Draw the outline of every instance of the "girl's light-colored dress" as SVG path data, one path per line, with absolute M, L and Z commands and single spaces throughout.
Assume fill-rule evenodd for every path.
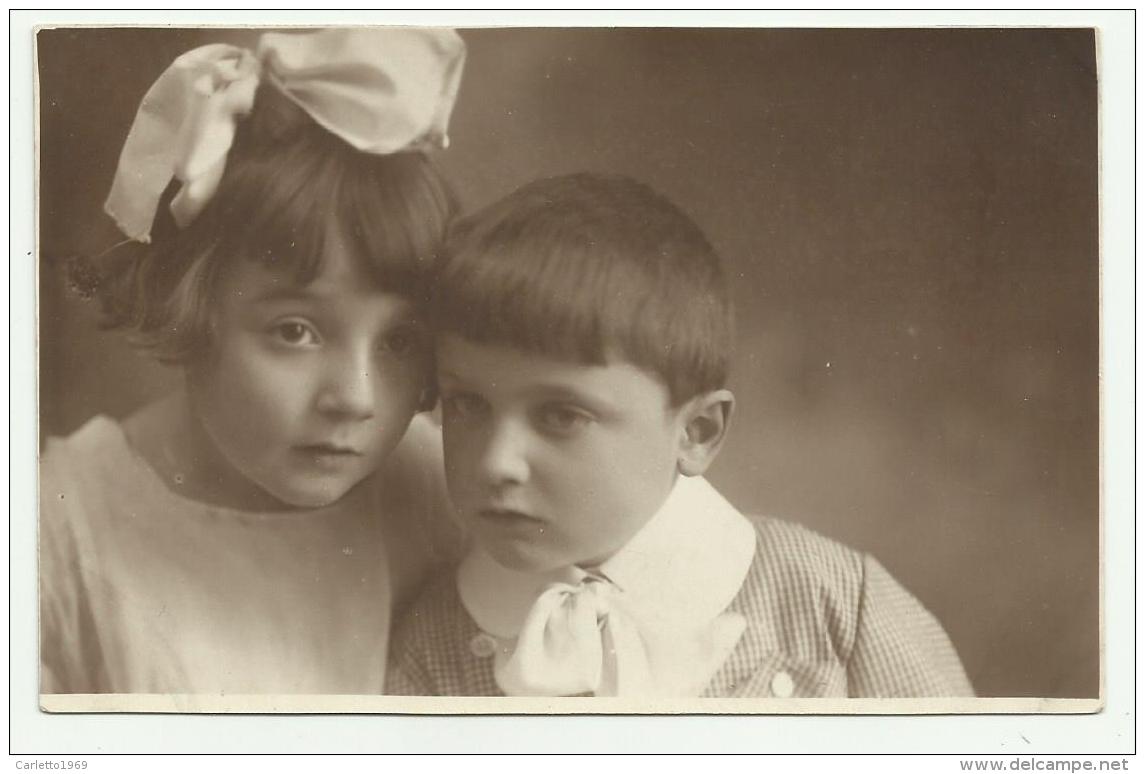
M 42 675 L 42 693 L 272 694 L 276 693 L 369 694 L 382 690 L 392 610 L 436 562 L 448 558 L 450 534 L 441 479 L 440 433 L 427 418 L 418 417 L 382 472 L 337 504 L 319 510 L 254 513 L 213 507 L 182 497 L 135 454 L 118 422 L 97 416 L 66 440 L 50 440 L 41 461 L 39 554 Z

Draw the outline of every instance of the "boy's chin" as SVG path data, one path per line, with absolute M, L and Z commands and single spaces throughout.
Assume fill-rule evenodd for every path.
M 543 573 L 566 567 L 573 563 L 569 558 L 544 547 L 522 541 L 491 540 L 478 538 L 477 542 L 484 551 L 500 565 L 507 569 L 519 572 L 536 573 Z
M 573 553 L 551 545 L 540 545 L 523 541 L 489 540 L 476 535 L 476 541 L 483 551 L 502 567 L 512 571 L 536 574 L 542 574 L 564 569 L 573 566 L 592 567 L 600 564 L 604 559 L 589 559 L 585 555 Z

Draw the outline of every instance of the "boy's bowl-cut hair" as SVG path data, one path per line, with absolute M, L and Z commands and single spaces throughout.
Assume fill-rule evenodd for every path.
M 662 378 L 674 406 L 726 384 L 732 334 L 731 307 L 718 256 L 696 224 L 676 206 L 645 185 L 625 177 L 584 173 L 538 180 L 454 224 L 436 278 L 433 314 L 438 328 L 479 343 L 507 345 L 546 356 L 599 365 L 614 359 L 626 360 Z
M 73 282 L 102 301 L 105 328 L 128 330 L 135 344 L 165 362 L 186 363 L 210 351 L 213 314 L 221 279 L 235 260 L 250 260 L 286 269 L 297 284 L 306 285 L 321 273 L 326 229 L 339 227 L 379 288 L 426 303 L 434 264 L 449 223 L 457 212 L 456 198 L 430 158 L 419 152 L 379 155 L 359 152 L 321 127 L 270 84 L 260 85 L 251 114 L 240 122 L 218 191 L 195 221 L 182 230 L 176 227 L 167 207 L 178 186 L 172 183 L 159 205 L 151 244 L 129 243 L 96 261 L 81 262 L 73 271 Z

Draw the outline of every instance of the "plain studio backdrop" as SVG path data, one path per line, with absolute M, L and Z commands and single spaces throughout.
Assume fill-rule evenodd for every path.
M 739 401 L 731 436 L 710 477 L 741 510 L 789 518 L 874 555 L 945 624 L 980 696 L 1094 697 L 1099 691 L 1099 578 L 1097 81 L 1093 32 L 1085 30 L 704 30 L 502 29 L 463 31 L 470 53 L 443 163 L 469 210 L 537 177 L 583 170 L 624 173 L 644 180 L 676 201 L 700 223 L 724 259 L 739 314 L 733 386 Z M 41 286 L 40 311 L 40 435 L 67 435 L 96 413 L 121 417 L 174 384 L 178 374 L 136 356 L 119 337 L 96 332 L 94 305 L 68 293 L 61 268 L 68 255 L 98 253 L 121 238 L 101 209 L 121 146 L 142 94 L 177 54 L 206 42 L 254 43 L 252 31 L 128 29 L 52 29 L 39 33 Z

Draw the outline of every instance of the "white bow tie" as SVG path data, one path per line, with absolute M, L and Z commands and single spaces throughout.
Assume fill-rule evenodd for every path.
M 745 627 L 743 616 L 725 612 L 699 631 L 659 630 L 632 610 L 626 609 L 623 592 L 605 578 L 588 574 L 578 583 L 552 583 L 537 597 L 520 630 L 515 648 L 509 655 L 498 654 L 494 675 L 500 688 L 510 696 L 567 696 L 581 694 L 634 697 L 699 695 L 740 638 Z

